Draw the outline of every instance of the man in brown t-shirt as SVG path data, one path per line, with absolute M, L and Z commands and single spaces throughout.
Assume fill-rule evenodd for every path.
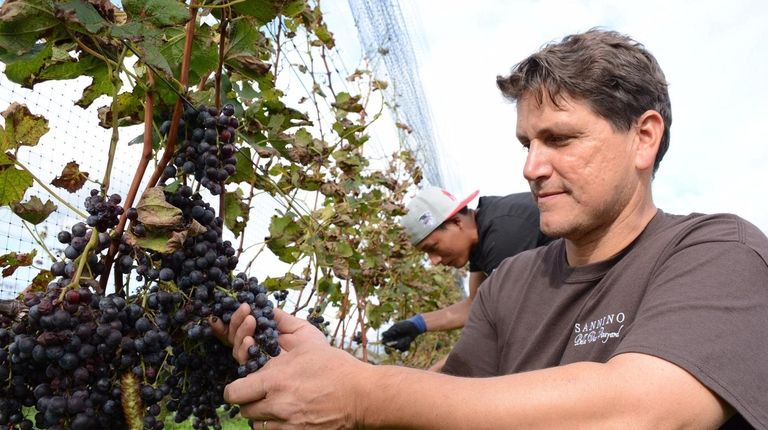
M 642 45 L 619 33 L 592 29 L 546 46 L 514 67 L 510 76 L 496 80 L 503 94 L 517 103 L 517 138 L 528 151 L 524 172 L 540 211 L 540 230 L 559 239 L 543 248 L 524 252 L 503 262 L 480 289 L 459 342 L 446 363 L 443 374 L 389 366 L 371 366 L 329 345 L 309 323 L 276 311 L 283 353 L 259 371 L 228 385 L 224 398 L 241 406 L 241 413 L 260 422 L 259 428 L 421 428 L 450 429 L 548 428 L 768 428 L 768 259 L 768 239 L 755 227 L 734 215 L 669 215 L 654 207 L 651 180 L 668 147 L 671 112 L 666 80 L 654 57 Z M 216 330 L 234 344 L 233 355 L 244 360 L 256 325 L 245 304 L 233 317 L 228 331 L 219 324 Z

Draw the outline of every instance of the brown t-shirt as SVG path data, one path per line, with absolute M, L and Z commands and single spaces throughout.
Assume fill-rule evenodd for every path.
M 583 361 L 605 362 L 619 353 L 638 352 L 660 357 L 686 370 L 736 409 L 740 415 L 729 422 L 728 428 L 739 428 L 744 418 L 755 427 L 768 429 L 768 240 L 759 229 L 738 217 L 726 214 L 677 216 L 658 212 L 641 235 L 621 253 L 610 260 L 573 269 L 566 262 L 564 242 L 560 240 L 505 260 L 484 283 L 473 303 L 469 319 L 458 342 L 443 368 L 443 373 L 477 377 L 504 375 Z

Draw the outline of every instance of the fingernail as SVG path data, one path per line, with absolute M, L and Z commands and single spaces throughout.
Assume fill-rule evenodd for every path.
M 211 321 L 215 323 L 216 321 L 217 323 L 218 319 L 216 316 L 212 316 L 214 317 L 211 317 Z

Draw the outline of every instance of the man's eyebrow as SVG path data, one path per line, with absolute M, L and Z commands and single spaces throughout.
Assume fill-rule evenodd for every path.
M 574 126 L 569 124 L 563 123 L 555 123 L 550 126 L 542 128 L 536 131 L 535 135 L 540 136 L 562 135 L 563 134 L 568 135 L 572 135 L 581 134 Z M 517 132 L 516 137 L 520 142 L 525 143 L 531 140 L 527 135 L 518 133 Z

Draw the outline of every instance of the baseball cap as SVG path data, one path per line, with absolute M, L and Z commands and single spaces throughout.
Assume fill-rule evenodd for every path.
M 401 219 L 401 224 L 410 236 L 412 244 L 416 245 L 420 242 L 445 221 L 454 215 L 471 201 L 480 193 L 478 189 L 462 200 L 459 200 L 447 190 L 430 186 L 420 190 L 406 206 L 407 212 Z

